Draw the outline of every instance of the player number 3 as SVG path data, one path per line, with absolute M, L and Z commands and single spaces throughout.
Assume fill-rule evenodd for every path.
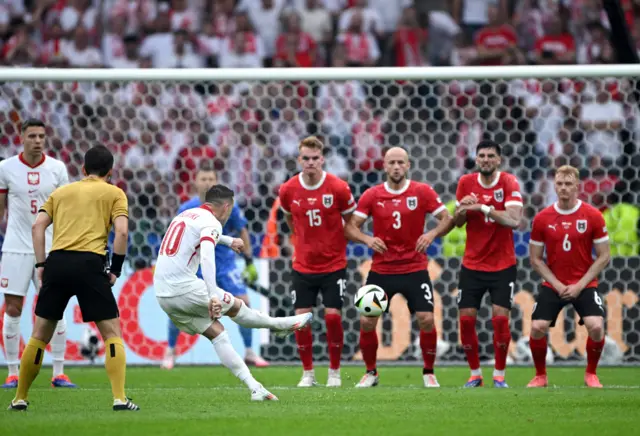
M 569 240 L 568 234 L 565 234 L 565 238 L 564 238 L 562 246 L 564 251 L 568 251 L 567 252 L 571 250 L 571 244 Z
M 395 220 L 392 226 L 395 229 L 400 229 L 401 227 L 401 215 L 399 211 L 394 211 L 392 215 L 393 215 L 394 220 Z

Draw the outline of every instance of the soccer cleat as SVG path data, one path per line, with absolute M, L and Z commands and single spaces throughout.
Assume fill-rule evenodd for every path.
M 113 406 L 113 410 L 116 411 L 140 411 L 140 407 L 135 404 L 128 398 L 126 398 L 126 402 L 124 402 L 118 399 L 114 400 Z
M 276 336 L 285 337 L 294 332 L 303 328 L 308 325 L 313 317 L 313 314 L 310 312 L 294 316 L 283 318 L 282 320 L 286 326 L 286 327 L 280 329 L 276 329 L 275 332 Z
M 341 377 L 339 368 L 338 370 L 329 369 L 327 382 L 326 387 L 341 387 Z
M 5 381 L 5 383 L 1 386 L 0 387 L 3 388 L 8 389 L 17 388 L 18 384 L 18 376 L 13 375 L 15 376 L 8 376 Z
M 23 400 L 19 400 L 15 401 L 11 401 L 10 405 L 7 410 L 20 411 L 26 411 L 28 407 L 29 403 L 27 401 Z
M 547 387 L 548 385 L 548 380 L 547 375 L 536 375 L 529 383 L 527 386 L 529 388 L 543 387 Z
M 53 378 L 52 379 L 52 384 L 51 382 L 52 387 L 72 388 L 76 388 L 77 386 L 73 383 L 70 380 L 65 374 L 62 374 L 58 376 Z
M 376 386 L 379 384 L 379 376 L 377 372 L 372 370 L 373 371 L 368 371 L 361 379 L 359 383 L 354 387 L 358 388 L 368 388 Z
M 317 386 L 317 381 L 316 383 L 315 375 L 313 370 L 309 370 L 311 371 L 303 371 L 303 374 L 301 379 L 297 386 L 298 387 L 312 387 Z
M 435 375 L 436 374 L 424 374 L 423 377 L 424 384 L 425 388 L 436 388 L 440 387 L 440 386 Z
M 163 369 L 169 370 L 173 369 L 173 368 L 175 364 L 175 354 L 173 349 L 169 348 L 167 348 L 165 354 L 161 367 Z
M 253 390 L 251 396 L 251 400 L 254 401 L 279 401 L 277 397 L 262 386 L 258 388 Z
M 471 376 L 467 382 L 465 383 L 464 388 L 472 388 L 483 387 L 484 385 L 482 376 Z
M 603 385 L 601 384 L 597 375 L 592 373 L 585 373 L 585 384 L 587 387 L 594 388 L 603 388 Z
M 506 382 L 504 377 L 493 377 L 493 382 L 494 388 L 507 388 L 509 387 L 507 383 Z
M 249 366 L 254 366 L 258 368 L 261 368 L 270 366 L 269 362 L 268 362 L 261 357 L 259 356 L 255 356 L 250 358 L 245 358 L 245 363 Z

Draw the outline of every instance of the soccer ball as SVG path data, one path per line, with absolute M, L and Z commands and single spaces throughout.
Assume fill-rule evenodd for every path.
M 355 306 L 362 315 L 370 317 L 378 317 L 384 312 L 385 312 L 388 306 L 388 299 L 386 294 L 383 289 L 375 285 L 365 285 L 357 291 L 355 299 Z

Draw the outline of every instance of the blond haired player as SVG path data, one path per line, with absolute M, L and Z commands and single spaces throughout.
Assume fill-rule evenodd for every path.
M 68 175 L 64 163 L 51 157 L 45 155 L 46 131 L 44 123 L 36 119 L 28 119 L 21 125 L 21 140 L 24 150 L 18 155 L 0 162 L 0 217 L 4 216 L 5 199 L 8 200 L 8 222 L 5 239 L 2 245 L 2 259 L 0 265 L 0 290 L 5 296 L 5 311 L 2 331 L 8 369 L 8 375 L 2 388 L 16 388 L 18 384 L 19 367 L 20 325 L 24 298 L 27 294 L 30 281 L 38 292 L 40 285 L 36 277 L 35 258 L 32 237 L 32 227 L 39 209 L 55 189 L 68 183 Z M 51 350 L 53 362 L 52 387 L 76 387 L 64 373 L 63 369 L 66 344 L 66 322 L 64 316 L 58 323 L 51 344 Z M 46 252 L 50 251 L 52 240 L 52 227 L 46 231 Z

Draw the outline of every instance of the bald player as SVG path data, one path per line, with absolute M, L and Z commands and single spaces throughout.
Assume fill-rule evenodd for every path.
M 345 235 L 350 240 L 363 243 L 374 250 L 372 266 L 367 278 L 367 284 L 377 285 L 384 289 L 389 299 L 398 293 L 403 295 L 407 301 L 410 311 L 416 315 L 420 329 L 420 345 L 424 361 L 423 376 L 424 386 L 429 388 L 440 387 L 434 372 L 437 341 L 437 336 L 433 312 L 434 306 L 433 289 L 427 269 L 426 250 L 435 239 L 448 233 L 453 227 L 453 220 L 447 209 L 430 185 L 407 179 L 410 166 L 407 152 L 398 146 L 387 151 L 384 158 L 384 168 L 388 181 L 365 191 L 350 221 L 345 228 Z M 380 380 L 376 367 L 378 340 L 376 329 L 379 317 L 361 316 L 360 346 L 366 366 L 366 373 L 355 387 L 364 388 L 376 386 Z M 435 228 L 425 233 L 426 214 L 434 215 L 439 221 Z M 370 216 L 373 221 L 373 236 L 365 234 L 359 229 Z

